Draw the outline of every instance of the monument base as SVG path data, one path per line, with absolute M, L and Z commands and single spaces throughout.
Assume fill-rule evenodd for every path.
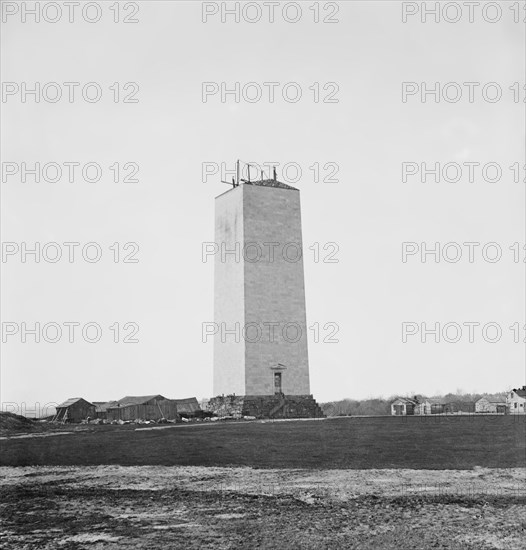
M 228 417 L 241 418 L 245 416 L 260 418 L 276 419 L 281 418 L 325 418 L 323 412 L 312 395 L 294 395 L 274 394 L 276 395 L 252 396 L 240 396 L 232 395 L 212 397 L 206 407 L 208 411 L 212 412 L 220 417 Z

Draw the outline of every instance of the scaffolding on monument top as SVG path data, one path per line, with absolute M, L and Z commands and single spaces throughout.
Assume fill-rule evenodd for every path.
M 251 163 L 243 161 L 239 159 L 236 162 L 236 176 L 232 177 L 232 181 L 228 182 L 223 180 L 220 182 L 230 185 L 234 188 L 239 186 L 240 183 L 244 183 L 251 184 L 256 180 L 251 179 L 251 168 L 255 169 L 257 174 L 259 168 L 261 182 L 265 179 L 265 171 L 255 163 Z M 272 176 L 272 180 L 277 181 L 277 175 L 275 165 L 272 168 L 273 173 Z M 243 175 L 242 171 L 246 171 L 246 177 L 240 177 Z M 270 177 L 267 179 L 271 179 Z

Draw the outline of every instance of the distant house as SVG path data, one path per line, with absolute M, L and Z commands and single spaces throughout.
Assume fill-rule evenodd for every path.
M 524 387 L 511 390 L 506 397 L 506 401 L 508 408 L 509 414 L 526 414 L 526 386 L 522 386 Z
M 428 398 L 420 396 L 414 396 L 417 401 L 417 405 L 415 407 L 415 414 L 419 415 L 423 415 L 436 414 L 444 412 L 444 405 L 439 399 L 433 398 Z
M 415 415 L 415 406 L 416 408 L 419 402 L 415 399 L 408 398 L 402 397 L 397 397 L 391 404 L 391 414 L 396 416 L 401 415 Z
M 438 399 L 425 397 L 420 395 L 417 395 L 411 398 L 405 397 L 399 397 L 391 403 L 391 415 L 422 415 L 439 414 L 445 412 L 445 405 Z
M 475 413 L 494 413 L 505 414 L 507 411 L 506 397 L 499 395 L 495 395 L 493 396 L 486 396 L 482 397 L 475 402 Z
M 417 395 L 412 398 L 402 397 L 398 397 L 391 405 L 391 415 L 424 415 L 447 414 L 456 414 L 471 413 L 475 412 L 475 403 L 459 401 L 451 402 L 446 402 L 442 399 L 438 398 L 430 398 L 419 395 Z
M 88 418 L 95 418 L 95 406 L 91 403 L 82 398 L 70 398 L 56 407 L 57 412 L 53 420 L 63 422 L 80 422 Z
M 162 418 L 173 420 L 177 419 L 181 413 L 185 413 L 185 416 L 191 416 L 200 409 L 196 398 L 184 399 L 178 400 L 168 399 L 161 395 L 151 395 L 147 396 L 127 396 L 114 403 L 106 409 L 106 418 L 109 420 L 115 420 L 132 421 L 137 419 L 148 420 L 158 420 Z
M 430 405 L 427 401 L 426 399 L 416 399 L 416 395 L 415 398 L 416 403 L 414 407 L 414 414 L 417 415 L 421 415 L 430 414 Z

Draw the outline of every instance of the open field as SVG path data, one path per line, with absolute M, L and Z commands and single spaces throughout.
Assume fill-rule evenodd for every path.
M 463 417 L 394 417 L 342 418 L 316 421 L 248 422 L 141 427 L 133 426 L 56 426 L 37 433 L 17 434 L 1 439 L 0 548 L 8 550 L 44 549 L 86 550 L 171 549 L 334 549 L 447 548 L 457 550 L 522 550 L 526 536 L 526 485 L 525 452 L 526 418 L 505 416 Z
M 232 422 L 209 424 L 180 425 L 145 429 L 132 426 L 84 426 L 75 430 L 66 424 L 59 431 L 73 433 L 51 436 L 14 437 L 1 440 L 0 465 L 26 466 L 33 465 L 150 465 L 249 466 L 257 468 L 356 468 L 470 469 L 476 466 L 495 468 L 523 467 L 526 463 L 526 416 L 431 416 L 427 417 L 385 417 L 339 418 L 327 420 L 272 422 Z

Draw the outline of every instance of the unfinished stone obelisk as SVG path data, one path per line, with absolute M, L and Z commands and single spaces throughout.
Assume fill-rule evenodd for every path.
M 216 197 L 215 230 L 215 291 L 214 316 L 216 331 L 214 338 L 214 395 L 219 396 L 211 400 L 211 408 L 222 409 L 225 414 L 264 416 L 321 416 L 321 411 L 310 394 L 300 203 L 300 190 L 273 179 L 240 184 Z

